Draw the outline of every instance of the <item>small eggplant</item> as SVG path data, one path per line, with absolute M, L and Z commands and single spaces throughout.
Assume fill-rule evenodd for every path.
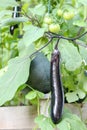
M 64 103 L 64 97 L 62 85 L 60 71 L 60 54 L 58 50 L 59 49 L 54 49 L 54 50 L 51 57 L 51 69 L 50 67 L 51 71 L 50 69 L 51 84 L 51 118 L 54 124 L 57 124 L 60 120 L 62 116 L 63 107 Z

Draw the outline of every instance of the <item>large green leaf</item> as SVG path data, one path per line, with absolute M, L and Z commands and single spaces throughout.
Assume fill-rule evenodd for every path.
M 23 22 L 27 22 L 29 20 L 25 17 L 20 17 L 18 18 L 6 18 L 0 21 L 0 25 L 1 27 L 4 26 L 17 24 Z
M 36 41 L 37 40 L 42 37 L 45 31 L 45 29 L 43 28 L 41 28 L 31 25 L 29 26 L 28 26 L 25 28 L 23 29 L 26 31 L 23 37 L 24 44 L 27 46 L 32 43 Z
M 9 61 L 8 68 L 7 72 L 0 78 L 0 105 L 2 105 L 7 101 L 12 99 L 19 86 L 25 83 L 28 77 L 29 73 L 29 68 L 30 62 L 29 58 L 23 57 L 19 57 L 12 59 Z
M 61 53 L 62 62 L 66 63 L 65 64 L 66 69 L 70 71 L 73 71 L 80 67 L 82 63 L 82 59 L 77 49 L 77 47 L 76 47 L 71 43 L 65 40 L 60 40 L 60 44 L 59 48 Z
M 12 15 L 12 11 L 8 10 L 4 10 L 0 11 L 0 19 L 3 20 L 1 19 L 5 16 L 9 16 L 10 15 L 11 16 Z
M 0 8 L 4 7 L 5 8 L 9 6 L 14 7 L 12 6 L 17 6 L 18 5 L 16 1 L 14 0 L 0 0 Z
M 20 86 L 20 85 L 24 84 L 27 80 L 29 75 L 29 71 L 30 63 L 29 55 L 34 51 L 33 46 L 31 51 L 31 47 L 32 46 L 31 44 L 29 48 L 28 46 L 28 51 L 24 53 L 24 54 L 18 57 L 11 59 L 8 64 L 8 68 L 6 72 L 3 76 L 0 77 L 0 105 L 3 105 L 5 102 L 10 100 L 14 97 L 15 93 Z M 26 51 L 26 49 L 24 50 Z M 29 51 L 30 49 L 30 53 Z
M 33 8 L 29 8 L 29 12 L 30 10 L 32 14 L 43 16 L 45 13 L 46 9 L 44 5 L 40 4 L 38 5 Z

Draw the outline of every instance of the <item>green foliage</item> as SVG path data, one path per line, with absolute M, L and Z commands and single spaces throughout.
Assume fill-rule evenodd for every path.
M 0 7 L 0 105 L 12 104 L 16 104 L 20 102 L 24 103 L 25 97 L 33 104 L 38 105 L 38 115 L 39 113 L 39 99 L 43 97 L 43 94 L 34 89 L 32 84 L 26 85 L 27 80 L 29 79 L 30 69 L 31 60 L 35 57 L 30 57 L 32 53 L 36 51 L 48 42 L 48 37 L 46 37 L 45 33 L 50 31 L 49 27 L 51 22 L 52 25 L 59 25 L 59 30 L 57 30 L 57 34 L 61 35 L 65 37 L 76 37 L 82 33 L 86 30 L 87 10 L 87 0 L 78 0 L 80 1 L 73 0 L 69 1 L 69 0 L 64 1 L 64 0 L 59 1 L 53 0 L 55 1 L 39 0 L 21 0 L 22 9 L 21 12 L 21 16 L 16 18 L 12 18 L 13 7 L 21 4 L 14 0 L 1 0 Z M 66 99 L 69 103 L 84 99 L 87 95 L 87 48 L 80 46 L 79 43 L 84 46 L 86 45 L 87 39 L 84 35 L 83 37 L 75 41 L 78 43 L 77 46 L 74 41 L 60 40 L 59 48 L 61 55 L 61 75 Z M 86 129 L 83 123 L 77 116 L 70 113 L 65 112 L 61 121 L 56 127 L 53 123 L 50 118 L 43 115 L 39 115 L 35 120 L 41 130 L 51 130 L 57 127 L 61 130 L 86 130 Z M 37 62 L 38 67 L 37 71 L 32 68 L 33 73 L 35 71 L 36 75 L 34 74 L 32 80 L 37 79 L 37 74 L 42 74 L 34 86 L 37 87 L 41 79 L 45 79 L 43 84 L 45 84 L 47 79 L 46 74 L 50 75 L 50 72 L 47 72 L 40 64 L 45 64 L 45 60 L 41 58 Z M 55 44 L 55 40 L 54 40 L 42 51 L 49 60 L 50 62 L 50 57 Z M 18 28 L 14 30 L 14 34 L 12 36 L 10 33 L 10 26 L 18 23 Z M 29 92 L 28 90 L 27 96 L 25 91 L 23 94 L 22 90 L 28 86 L 34 91 Z M 44 20 L 44 16 L 49 16 L 49 19 Z M 51 68 L 46 63 L 45 68 Z M 23 96 L 21 97 L 19 96 L 22 92 Z M 87 102 L 87 97 L 84 101 Z M 45 89 L 46 85 L 42 87 Z M 42 90 L 39 85 L 40 91 Z M 62 12 L 58 12 L 59 9 Z M 69 15 L 63 15 L 67 13 Z M 45 20 L 51 20 L 50 21 Z M 37 55 L 32 55 L 35 56 Z
M 14 59 L 12 59 L 10 60 L 8 66 L 8 68 L 6 72 L 0 79 L 0 91 L 1 89 L 0 94 L 1 96 L 0 101 L 0 105 L 2 105 L 7 101 L 12 99 L 19 86 L 25 83 L 27 79 L 29 74 L 29 70 L 30 60 L 28 58 L 24 57 L 20 58 L 22 57 L 18 57 Z
M 52 122 L 51 119 L 43 115 L 39 115 L 39 116 L 35 118 L 35 123 L 37 123 L 39 128 L 41 128 L 41 130 L 52 130 L 56 127 L 55 126 Z
M 76 47 L 71 43 L 65 40 L 61 40 L 63 41 L 60 41 L 60 50 L 61 54 L 62 62 L 64 62 L 66 69 L 70 71 L 73 71 L 80 67 L 82 63 L 82 59 L 77 49 L 77 47 Z
M 87 129 L 83 122 L 81 121 L 79 117 L 71 113 L 65 111 L 65 114 L 63 114 L 63 118 L 62 121 L 56 126 L 61 130 L 86 130 Z
M 0 6 L 1 9 L 2 7 L 5 8 L 9 7 L 10 5 L 10 7 L 15 6 L 17 6 L 18 5 L 16 1 L 12 0 L 7 1 L 9 0 L 1 0 L 0 3 L 1 1 Z
M 62 121 L 60 121 L 60 123 L 56 126 L 53 124 L 49 117 L 43 116 L 45 115 L 39 115 L 39 116 L 35 118 L 35 123 L 37 123 L 39 128 L 42 130 L 45 130 L 43 129 L 48 130 L 52 130 L 57 127 L 59 130 L 78 130 L 78 129 L 82 130 L 86 130 L 87 128 L 86 127 L 79 117 L 71 113 L 65 109 L 65 110 L 63 114 Z
M 26 31 L 23 37 L 23 41 L 26 46 L 30 45 L 31 44 L 37 40 L 42 37 L 45 31 L 45 29 L 43 28 L 39 28 L 35 26 L 31 25 L 29 26 L 28 26 L 25 28 L 23 29 Z M 30 30 L 31 30 L 31 31 L 30 32 Z
M 38 105 L 38 100 L 44 97 L 44 94 L 40 92 L 33 89 L 33 91 L 30 91 L 25 97 L 26 99 L 30 101 L 30 103 L 37 105 Z
M 23 22 L 27 22 L 29 20 L 25 17 L 21 17 L 19 18 L 7 18 L 4 20 L 2 20 L 0 24 L 2 24 L 0 26 L 3 27 L 3 26 L 12 25 L 19 24 L 21 22 L 22 23 Z

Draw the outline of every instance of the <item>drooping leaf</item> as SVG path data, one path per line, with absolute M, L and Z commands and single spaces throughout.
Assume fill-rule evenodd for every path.
M 1 19 L 5 16 L 9 16 L 10 15 L 11 16 L 12 15 L 12 11 L 8 10 L 4 10 L 0 11 L 0 19 L 3 20 Z
M 25 17 L 21 17 L 17 18 L 7 18 L 5 19 L 0 21 L 0 25 L 1 27 L 4 26 L 17 24 L 19 23 L 28 21 L 29 20 Z
M 48 117 L 43 116 L 45 115 L 40 115 L 35 118 L 35 123 L 37 123 L 40 129 L 43 130 L 53 130 L 55 126 L 52 122 L 50 118 Z
M 59 47 L 61 54 L 62 62 L 66 63 L 65 64 L 66 69 L 70 71 L 73 71 L 80 67 L 82 63 L 82 59 L 76 47 L 71 43 L 65 40 L 60 40 L 60 47 L 59 45 L 60 49 Z
M 31 91 L 26 95 L 26 99 L 31 100 L 36 98 L 37 96 L 37 95 L 36 91 Z
M 1 77 L 0 78 L 0 91 L 1 89 L 0 94 L 0 105 L 3 105 L 5 102 L 10 100 L 14 97 L 15 93 L 20 86 L 21 85 L 25 83 L 27 81 L 29 74 L 30 61 L 29 56 L 31 53 L 31 51 L 29 52 L 28 50 L 27 55 L 25 52 L 24 55 L 11 59 L 8 64 L 8 68 L 5 74 Z M 30 44 L 30 49 L 31 49 L 31 45 Z M 32 52 L 34 51 L 32 48 Z M 26 49 L 25 50 L 26 52 Z
M 44 94 L 36 90 L 32 90 L 34 91 L 30 91 L 26 96 L 26 99 L 31 100 L 36 98 L 40 98 L 44 97 Z
M 23 37 L 24 44 L 27 46 L 32 43 L 36 41 L 37 40 L 42 37 L 45 31 L 45 29 L 43 28 L 41 28 L 31 25 L 26 28 L 23 29 L 26 31 Z
M 30 61 L 27 57 L 27 60 L 26 57 L 21 57 L 23 58 L 19 57 L 16 57 L 18 58 L 15 58 L 9 61 L 8 68 L 7 72 L 0 78 L 0 105 L 2 105 L 7 101 L 11 100 L 13 97 L 19 86 L 25 83 L 27 79 L 29 74 L 29 69 Z

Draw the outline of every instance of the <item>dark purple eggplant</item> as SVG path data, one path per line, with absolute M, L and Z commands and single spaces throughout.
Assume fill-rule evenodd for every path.
M 50 70 L 51 68 L 50 73 L 51 80 L 50 78 L 51 82 L 51 118 L 54 124 L 57 124 L 60 120 L 62 116 L 62 115 L 64 100 L 63 88 L 62 85 L 60 71 L 60 54 L 58 50 L 59 49 L 54 49 L 54 50 L 51 57 L 51 66 Z

